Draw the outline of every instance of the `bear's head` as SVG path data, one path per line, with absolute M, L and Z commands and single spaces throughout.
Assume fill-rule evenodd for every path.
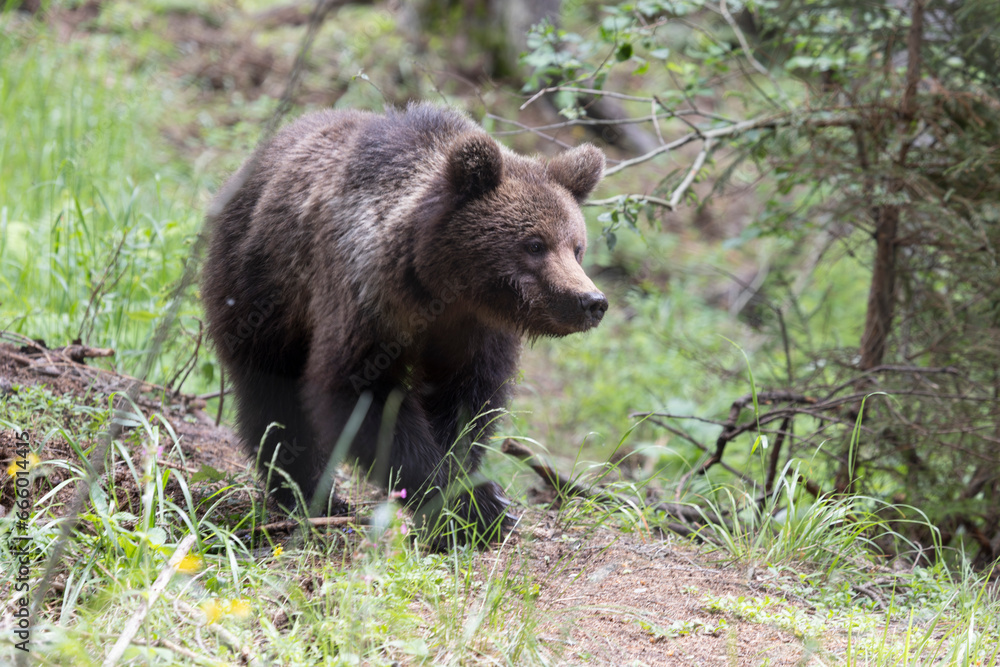
M 605 161 L 602 151 L 591 145 L 579 146 L 546 162 L 509 152 L 484 133 L 463 134 L 452 143 L 435 187 L 445 193 L 435 192 L 433 208 L 437 209 L 418 240 L 416 270 L 421 282 L 433 291 L 447 280 L 462 285 L 461 300 L 479 316 L 497 325 L 535 336 L 560 336 L 593 328 L 601 321 L 609 304 L 580 266 L 587 246 L 586 230 L 580 206 L 602 178 Z

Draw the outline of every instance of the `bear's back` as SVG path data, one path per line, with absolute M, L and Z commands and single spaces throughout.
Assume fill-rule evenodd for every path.
M 217 313 L 216 329 L 251 319 L 261 303 L 276 304 L 266 323 L 252 334 L 265 348 L 271 343 L 263 339 L 308 341 L 316 324 L 309 312 L 313 299 L 332 304 L 346 316 L 361 304 L 376 305 L 386 296 L 383 281 L 396 269 L 413 210 L 419 210 L 428 196 L 434 197 L 435 179 L 440 175 L 451 143 L 460 135 L 484 131 L 461 113 L 425 104 L 412 104 L 404 110 L 389 110 L 383 115 L 354 110 L 326 110 L 306 114 L 276 133 L 219 191 L 220 212 L 215 221 L 209 260 L 203 285 L 207 304 Z M 245 345 L 238 352 L 249 357 L 251 345 Z
M 470 120 L 454 110 L 438 108 L 428 104 L 412 104 L 405 111 L 391 110 L 381 116 L 373 116 L 359 132 L 350 152 L 350 159 L 345 174 L 344 188 L 375 193 L 397 192 L 406 189 L 414 178 L 422 176 L 445 158 L 448 146 L 458 135 L 483 131 Z

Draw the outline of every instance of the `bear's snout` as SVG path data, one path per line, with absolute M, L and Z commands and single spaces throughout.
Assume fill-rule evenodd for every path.
M 592 289 L 584 292 L 571 291 L 553 295 L 547 300 L 546 305 L 543 309 L 544 332 L 549 335 L 561 336 L 573 333 L 586 331 L 595 327 L 601 322 L 608 308 L 608 301 L 605 295 L 598 290 Z
M 600 323 L 604 315 L 608 308 L 608 301 L 605 295 L 598 291 L 583 293 L 579 298 L 580 307 L 583 312 L 587 328 L 593 327 Z

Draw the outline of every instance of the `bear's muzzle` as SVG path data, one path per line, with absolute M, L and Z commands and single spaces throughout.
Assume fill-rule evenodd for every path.
M 597 326 L 601 321 L 608 308 L 608 301 L 605 295 L 599 291 L 592 291 L 580 295 L 579 299 L 579 303 L 587 329 Z

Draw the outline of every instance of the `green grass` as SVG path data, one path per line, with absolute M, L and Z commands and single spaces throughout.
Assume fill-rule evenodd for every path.
M 804 646 L 824 664 L 871 665 L 994 665 L 1000 652 L 1000 602 L 990 590 L 991 572 L 951 571 L 943 563 L 929 568 L 890 568 L 877 556 L 887 542 L 902 541 L 884 512 L 873 511 L 874 501 L 858 496 L 840 499 L 813 499 L 798 487 L 796 474 L 783 478 L 776 492 L 761 505 L 727 487 L 716 489 L 715 497 L 723 500 L 705 503 L 715 514 L 727 517 L 729 525 L 713 524 L 702 531 L 723 558 L 745 568 L 753 585 L 769 592 L 761 595 L 705 595 L 705 610 L 757 624 L 782 628 L 803 639 Z M 789 603 L 782 598 L 808 600 L 813 611 Z M 899 551 L 906 554 L 905 543 Z
M 101 35 L 61 43 L 54 34 L 7 14 L 0 15 L 0 63 L 0 257 L 0 326 L 59 346 L 81 336 L 85 342 L 116 349 L 116 367 L 125 372 L 135 371 L 166 305 L 171 284 L 178 278 L 200 224 L 201 189 L 170 155 L 158 133 L 166 102 L 160 74 L 131 60 L 129 46 L 115 36 Z M 156 368 L 155 379 L 167 378 L 190 343 L 183 334 L 169 347 Z M 199 309 L 192 300 L 182 309 L 181 328 L 196 334 Z

